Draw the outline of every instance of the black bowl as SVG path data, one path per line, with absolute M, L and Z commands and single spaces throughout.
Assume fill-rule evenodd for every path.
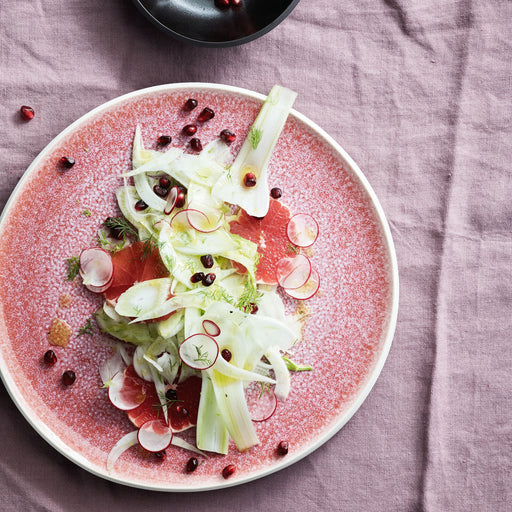
M 197 45 L 215 47 L 225 47 L 243 44 L 262 36 L 274 28 L 285 19 L 300 0 L 241 0 L 239 7 L 233 7 L 223 10 L 216 7 L 214 0 L 134 0 L 135 4 L 143 14 L 159 28 L 174 37 L 182 41 Z

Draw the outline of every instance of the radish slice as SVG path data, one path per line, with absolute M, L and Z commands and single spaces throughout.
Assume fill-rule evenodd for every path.
M 295 289 L 285 288 L 285 292 L 290 296 L 296 299 L 301 300 L 305 300 L 310 298 L 316 294 L 319 288 L 320 284 L 320 278 L 318 272 L 313 268 L 311 271 L 311 275 L 304 285 L 300 287 Z
M 126 411 L 134 409 L 144 402 L 146 395 L 145 389 L 141 384 L 141 382 L 126 374 L 126 371 L 116 373 L 110 381 L 108 389 L 108 396 L 113 405 L 118 409 Z
M 166 204 L 164 208 L 164 213 L 165 215 L 169 215 L 171 213 L 175 206 L 178 198 L 179 190 L 177 186 L 173 186 L 170 190 L 168 195 Z
M 310 247 L 316 240 L 319 233 L 319 227 L 317 222 L 311 215 L 304 213 L 299 213 L 292 216 L 287 226 L 287 236 L 292 243 L 299 247 Z
M 261 383 L 252 382 L 245 391 L 247 405 L 253 422 L 260 422 L 268 420 L 274 413 L 277 407 L 277 399 L 272 388 Z
M 159 452 L 168 448 L 172 442 L 173 434 L 172 430 L 166 423 L 159 419 L 155 420 L 150 420 L 142 424 L 138 432 L 137 438 L 141 447 L 150 452 Z
M 112 282 L 113 276 L 113 266 L 112 259 L 109 253 L 103 249 L 98 247 L 83 250 L 79 258 L 80 267 L 79 272 L 83 280 L 83 284 L 91 291 L 96 293 L 100 293 L 108 288 Z
M 182 342 L 179 348 L 179 356 L 186 365 L 194 369 L 203 370 L 211 367 L 215 362 L 219 353 L 219 348 L 217 343 L 213 337 L 207 334 L 202 334 L 200 333 L 191 335 Z
M 219 326 L 214 322 L 212 320 L 205 319 L 202 323 L 203 328 L 206 334 L 210 336 L 215 337 L 219 335 L 221 331 Z
M 191 226 L 195 229 L 200 232 L 207 233 L 215 231 L 220 227 L 221 223 L 221 218 L 216 215 L 212 212 L 205 213 L 204 211 L 192 208 L 189 208 L 187 211 L 188 220 Z
M 302 287 L 308 280 L 311 274 L 312 267 L 309 259 L 305 256 L 301 254 L 298 254 L 293 257 L 286 257 L 282 258 L 277 262 L 276 271 L 277 280 L 280 286 L 287 289 L 296 289 Z

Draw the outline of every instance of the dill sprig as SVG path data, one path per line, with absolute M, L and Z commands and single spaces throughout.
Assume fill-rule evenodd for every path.
M 249 138 L 251 145 L 254 150 L 256 150 L 261 140 L 262 136 L 262 130 L 258 129 L 253 126 L 250 129 L 249 134 Z
M 70 258 L 66 259 L 67 269 L 67 274 L 66 279 L 67 281 L 71 281 L 75 279 L 79 272 L 80 266 L 79 257 L 77 256 L 71 256 Z
M 107 228 L 113 233 L 114 233 L 124 240 L 128 236 L 134 237 L 137 241 L 139 237 L 137 230 L 123 217 L 109 217 L 104 221 L 103 225 Z
M 199 346 L 195 345 L 195 347 L 197 354 L 197 358 L 194 359 L 195 362 L 200 362 L 206 365 L 211 365 L 212 363 L 211 359 L 209 357 L 208 359 L 208 354 L 203 352 L 203 345 Z
M 94 326 L 92 319 L 93 318 L 88 318 L 86 322 L 80 327 L 78 332 L 78 336 L 85 335 L 90 335 L 94 334 L 95 331 Z
M 236 305 L 237 309 L 246 312 L 251 312 L 258 303 L 263 294 L 262 292 L 258 290 L 255 284 L 248 279 L 245 284 L 245 288 Z

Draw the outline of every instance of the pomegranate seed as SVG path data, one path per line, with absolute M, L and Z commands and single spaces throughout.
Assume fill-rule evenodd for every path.
M 196 138 L 192 138 L 190 141 L 190 145 L 191 149 L 198 152 L 202 150 L 203 148 L 200 139 Z
M 186 111 L 190 111 L 194 110 L 197 106 L 198 105 L 198 101 L 196 99 L 190 98 L 188 98 L 183 107 L 184 110 Z
M 180 208 L 184 206 L 185 205 L 186 197 L 184 192 L 179 192 L 176 201 L 175 206 L 178 208 Z
M 212 255 L 208 254 L 200 257 L 200 260 L 204 267 L 207 268 L 212 268 L 214 264 L 214 260 Z
M 141 199 L 142 200 L 138 200 L 135 205 L 135 209 L 138 211 L 142 211 L 148 208 L 148 205 Z
M 71 370 L 65 371 L 62 376 L 62 382 L 65 386 L 69 386 L 73 384 L 74 383 L 76 379 L 76 375 L 74 371 Z
M 221 356 L 224 357 L 222 358 L 229 362 L 230 361 L 232 357 L 232 353 L 227 349 L 223 349 L 221 352 Z
M 52 365 L 56 363 L 57 362 L 57 358 L 56 355 L 53 350 L 49 350 L 45 352 L 44 357 L 44 362 L 49 365 Z
M 179 404 L 176 408 L 176 412 L 184 417 L 188 416 L 189 413 L 187 409 L 184 407 L 180 405 Z
M 32 107 L 24 105 L 25 106 L 21 106 L 20 111 L 21 116 L 23 120 L 28 121 L 34 118 L 35 113 Z
M 227 129 L 225 129 L 220 132 L 220 137 L 225 143 L 229 144 L 233 142 L 235 140 L 236 136 L 234 133 Z
M 177 394 L 175 390 L 171 388 L 169 388 L 166 392 L 166 394 L 165 395 L 167 400 L 172 401 L 176 401 L 177 399 Z
M 207 107 L 206 106 L 198 116 L 197 121 L 201 123 L 203 123 L 213 118 L 215 114 L 213 110 Z
M 271 189 L 270 193 L 271 197 L 275 199 L 280 199 L 278 198 L 282 197 L 282 191 L 280 188 L 276 187 L 275 187 Z
M 74 158 L 65 156 L 64 156 L 60 158 L 60 164 L 64 167 L 68 169 L 72 168 L 74 166 L 75 162 Z
M 230 6 L 233 8 L 238 8 L 241 4 L 241 0 L 230 0 Z
M 172 141 L 172 137 L 168 135 L 162 135 L 158 137 L 157 142 L 159 145 L 164 146 L 165 146 L 171 143 Z
M 161 450 L 163 451 L 155 452 L 155 454 L 154 454 L 156 458 L 160 461 L 161 461 L 165 460 L 167 455 L 165 450 Z
M 164 188 L 159 185 L 155 185 L 153 188 L 153 192 L 154 191 L 156 195 L 163 198 L 167 196 L 168 192 L 169 192 L 168 189 Z
M 189 124 L 185 126 L 184 126 L 182 130 L 182 131 L 185 135 L 190 136 L 195 134 L 197 130 L 197 126 L 193 124 Z
M 289 446 L 287 441 L 281 441 L 278 445 L 277 450 L 279 454 L 283 456 L 287 454 L 289 450 Z
M 186 471 L 189 473 L 194 472 L 197 468 L 199 464 L 198 463 L 198 459 L 194 457 L 191 457 L 187 462 L 186 467 Z
M 229 0 L 215 0 L 215 5 L 220 9 L 224 10 L 228 8 L 229 6 Z
M 190 280 L 192 283 L 196 283 L 203 280 L 205 278 L 205 274 L 202 272 L 197 272 L 191 276 Z
M 169 189 L 171 184 L 170 180 L 166 177 L 161 177 L 159 180 L 159 184 L 162 188 Z
M 256 176 L 252 173 L 246 173 L 244 177 L 244 184 L 245 186 L 250 188 L 255 186 L 257 181 Z
M 202 284 L 205 286 L 211 286 L 215 280 L 216 279 L 216 275 L 213 273 L 207 273 L 202 280 Z
M 222 476 L 226 479 L 233 475 L 235 472 L 236 468 L 234 464 L 229 464 L 229 465 L 225 467 L 222 471 Z

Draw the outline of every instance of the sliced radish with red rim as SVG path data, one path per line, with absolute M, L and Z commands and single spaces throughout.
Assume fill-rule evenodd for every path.
M 316 294 L 319 289 L 320 283 L 320 277 L 316 269 L 312 268 L 310 277 L 303 286 L 294 289 L 286 288 L 284 289 L 287 294 L 292 297 L 299 300 L 306 300 L 310 298 Z
M 105 291 L 111 284 L 113 277 L 113 266 L 112 259 L 109 253 L 103 249 L 97 247 L 83 250 L 79 258 L 80 267 L 79 272 L 83 280 L 84 285 L 91 291 L 98 293 Z
M 252 421 L 257 422 L 267 421 L 274 413 L 277 407 L 277 400 L 273 388 L 263 383 L 256 382 L 252 382 L 245 390 L 246 401 Z
M 168 195 L 166 204 L 164 208 L 164 213 L 165 215 L 169 215 L 173 210 L 175 208 L 180 190 L 177 186 L 173 186 L 170 190 Z
M 189 222 L 191 226 L 195 229 L 200 232 L 206 233 L 215 231 L 220 228 L 221 222 L 221 217 L 220 217 L 212 211 L 207 212 L 193 208 L 189 208 L 187 213 Z
M 188 366 L 194 369 L 200 370 L 204 370 L 211 367 L 215 362 L 219 353 L 219 346 L 213 337 L 207 334 L 198 333 L 190 336 L 183 341 L 179 348 L 179 355 L 182 361 Z
M 212 320 L 206 319 L 201 323 L 206 334 L 210 336 L 215 337 L 219 335 L 221 331 L 219 326 L 214 322 Z
M 295 256 L 282 258 L 277 262 L 276 269 L 276 277 L 279 284 L 281 287 L 289 289 L 294 289 L 302 287 L 308 280 L 311 274 L 312 267 L 309 259 L 302 254 L 298 254 Z
M 292 216 L 287 226 L 287 235 L 291 243 L 292 243 L 299 247 L 310 247 L 316 240 L 319 233 L 319 226 L 316 220 L 311 215 L 304 213 L 299 213 Z
M 138 441 L 141 447 L 150 452 L 154 452 L 154 453 L 162 451 L 168 448 L 172 442 L 173 434 L 172 429 L 163 420 L 158 419 L 152 420 L 143 423 L 139 429 L 137 436 Z
M 116 408 L 126 411 L 134 409 L 144 402 L 146 395 L 146 390 L 139 380 L 135 379 L 126 373 L 126 370 L 121 372 L 116 373 L 109 383 L 108 392 L 109 399 Z

